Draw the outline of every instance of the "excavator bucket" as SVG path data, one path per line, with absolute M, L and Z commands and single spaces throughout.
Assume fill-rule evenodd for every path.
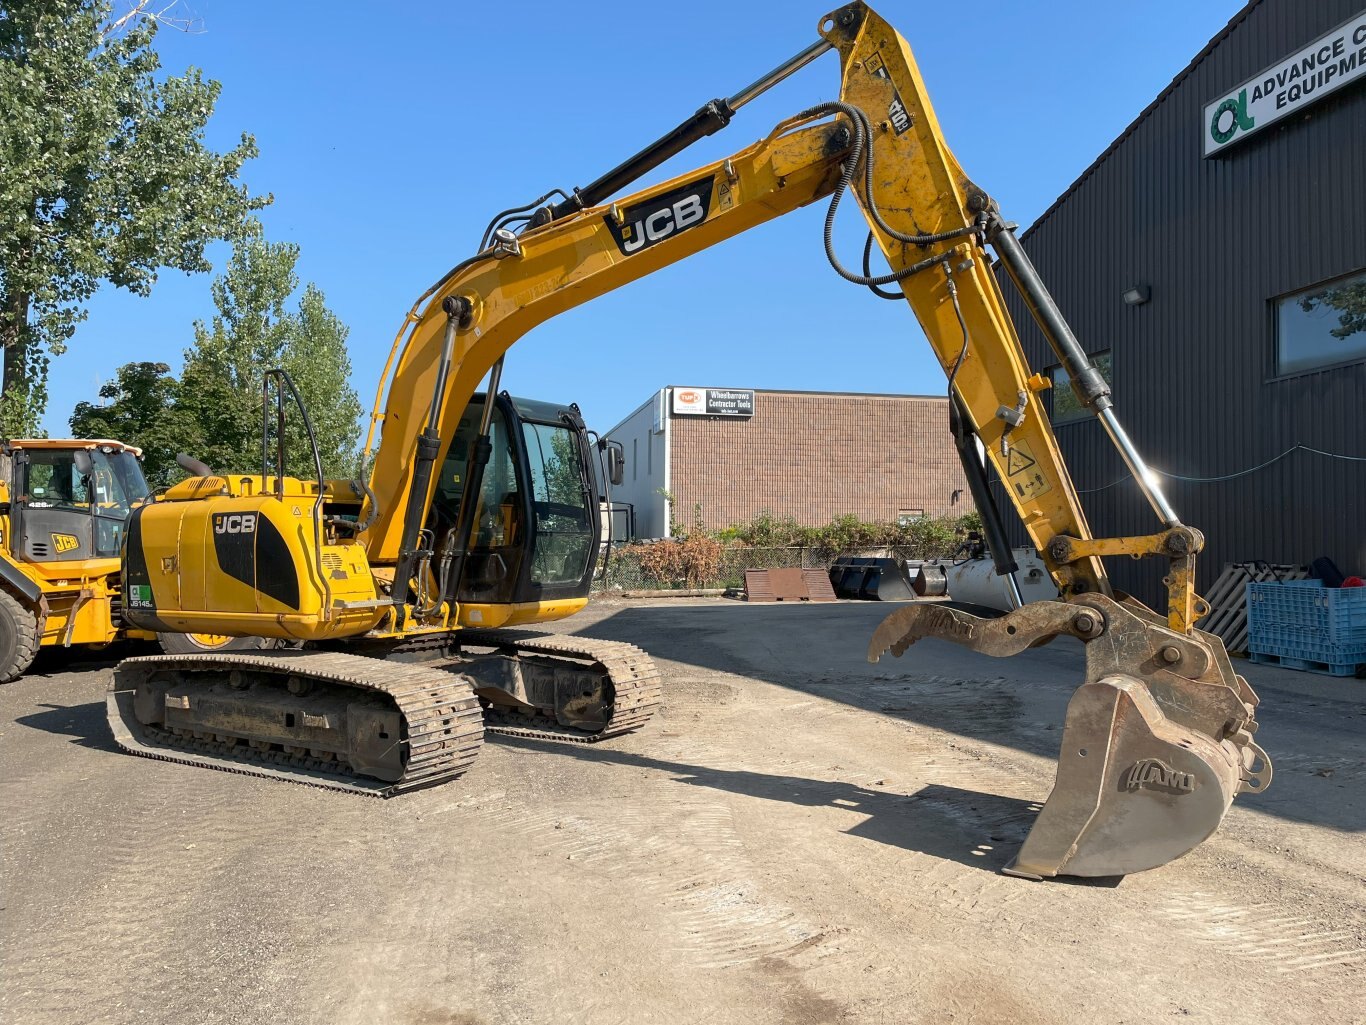
M 1069 701 L 1054 788 L 1007 873 L 1034 879 L 1058 876 L 1119 876 L 1161 866 L 1189 852 L 1217 829 L 1236 794 L 1264 791 L 1272 776 L 1270 761 L 1254 741 L 1256 695 L 1233 670 L 1220 639 L 1197 631 L 1189 635 L 1169 629 L 1164 620 L 1133 600 L 1090 595 L 1068 601 L 1036 602 L 994 619 L 945 604 L 904 606 L 887 617 L 874 632 L 868 658 L 875 663 L 887 650 L 898 656 L 919 639 L 936 636 L 993 656 L 1012 655 L 1066 633 L 1086 643 L 1086 679 Z

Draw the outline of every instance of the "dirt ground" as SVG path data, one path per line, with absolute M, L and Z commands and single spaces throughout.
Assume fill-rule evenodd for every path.
M 895 1023 L 1359 1023 L 1366 1020 L 1366 798 L 1366 684 L 1238 664 L 1263 696 L 1261 741 L 1277 765 L 1271 790 L 1239 799 L 1217 835 L 1184 860 L 1116 883 L 1034 883 L 1000 875 L 1050 786 L 1066 698 L 1081 677 L 1081 645 L 1064 641 L 1003 662 L 927 641 L 899 660 L 863 661 L 866 641 L 887 605 L 764 606 L 697 601 L 599 604 L 571 622 L 577 632 L 646 646 L 665 669 L 665 709 L 646 730 L 590 749 L 494 738 L 462 780 L 387 802 L 136 758 L 116 751 L 104 722 L 103 695 L 112 663 L 44 657 L 34 675 L 0 689 L 0 801 L 4 889 L 0 1013 L 7 1023 L 310 1023 L 370 1025 Z

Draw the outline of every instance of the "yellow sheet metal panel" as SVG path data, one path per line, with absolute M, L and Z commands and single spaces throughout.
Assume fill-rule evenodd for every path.
M 494 605 L 475 603 L 460 604 L 458 616 L 460 626 L 484 629 L 547 622 L 566 618 L 583 609 L 589 600 L 585 597 L 536 602 Z
M 236 497 L 214 493 L 198 500 L 163 501 L 141 510 L 138 534 L 151 590 L 150 606 L 130 601 L 130 616 L 137 626 L 149 626 L 152 616 L 162 629 L 316 639 L 365 632 L 384 614 L 381 608 L 355 606 L 375 600 L 374 583 L 361 546 L 352 541 L 316 547 L 313 498 L 303 493 L 281 499 L 272 495 Z
M 39 643 L 44 646 L 105 645 L 116 639 L 117 631 L 112 621 L 110 594 L 102 590 L 98 593 L 90 589 L 71 591 L 49 600 L 49 614 L 44 621 Z

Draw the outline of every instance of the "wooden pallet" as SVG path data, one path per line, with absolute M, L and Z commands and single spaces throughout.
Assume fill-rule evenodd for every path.
M 783 569 L 750 569 L 745 571 L 745 600 L 757 602 L 806 601 L 813 602 L 832 602 L 837 600 L 827 573 L 821 570 Z
M 1204 597 L 1211 607 L 1211 612 L 1197 623 L 1199 629 L 1219 636 L 1230 653 L 1246 653 L 1248 640 L 1246 594 L 1246 585 L 1250 582 L 1279 581 L 1307 579 L 1308 574 L 1302 566 L 1274 565 L 1262 562 L 1226 563 L 1223 571 Z
M 1251 661 L 1261 664 L 1277 665 L 1288 668 L 1336 677 L 1347 677 L 1356 676 L 1360 663 L 1332 663 L 1261 652 L 1251 652 L 1248 657 Z

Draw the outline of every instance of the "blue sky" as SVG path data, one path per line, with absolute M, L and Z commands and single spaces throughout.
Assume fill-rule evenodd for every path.
M 307 2 L 271 0 L 189 0 L 202 32 L 161 31 L 156 43 L 169 72 L 194 64 L 224 87 L 208 133 L 210 145 L 227 149 L 244 130 L 255 134 L 262 154 L 242 176 L 254 191 L 276 196 L 262 217 L 268 237 L 301 245 L 300 278 L 317 283 L 351 331 L 352 382 L 368 411 L 392 337 L 413 299 L 449 267 L 472 252 L 493 212 L 531 201 L 551 188 L 581 186 L 671 128 L 712 97 L 730 95 L 815 39 L 824 4 L 694 1 L 681 5 L 604 2 L 578 6 L 506 0 L 494 4 Z M 822 254 L 822 202 L 557 318 L 525 337 L 508 354 L 503 386 L 524 396 L 580 403 L 590 427 L 605 431 L 664 384 L 904 393 L 939 392 L 944 380 L 908 310 L 839 280 Z M 1242 6 L 1240 0 L 1153 0 L 1141 5 L 1072 0 L 1038 3 L 981 0 L 971 5 L 884 0 L 874 7 L 908 38 L 949 143 L 963 167 L 1023 227 L 1039 215 Z M 210 276 L 164 272 L 148 300 L 107 288 L 96 297 L 67 354 L 54 361 L 46 428 L 65 434 L 69 412 L 126 361 L 160 359 L 178 370 L 196 319 L 211 317 Z M 741 149 L 795 111 L 838 94 L 838 57 L 830 53 L 738 113 L 731 124 L 638 184 L 649 184 Z M 839 251 L 854 265 L 865 230 L 853 204 L 845 204 Z M 228 254 L 221 245 L 210 252 L 219 266 Z

